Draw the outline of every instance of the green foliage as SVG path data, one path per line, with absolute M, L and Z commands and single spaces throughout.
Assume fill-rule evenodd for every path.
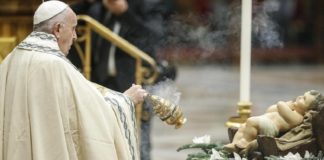
M 183 150 L 190 149 L 200 149 L 199 151 L 195 153 L 191 153 L 187 155 L 187 159 L 185 160 L 210 160 L 210 158 L 213 153 L 212 154 L 212 149 L 214 149 L 219 152 L 219 154 L 225 159 L 223 160 L 231 159 L 233 155 L 223 150 L 223 145 L 220 143 L 201 143 L 197 144 L 193 143 L 194 144 L 187 144 L 182 146 L 177 149 L 178 152 Z M 324 156 L 322 151 L 318 151 L 320 152 L 316 155 L 315 155 L 311 153 L 307 154 L 307 156 L 302 155 L 301 157 L 304 157 L 303 160 L 324 160 Z M 285 156 L 275 156 L 273 155 L 269 156 L 263 158 L 266 160 L 279 160 L 292 159 L 296 159 L 296 155 L 291 154 L 290 156 L 289 154 Z
M 316 155 L 315 155 L 311 153 L 310 152 L 309 156 L 302 158 L 302 160 L 324 160 L 324 156 L 322 151 L 318 151 L 320 152 Z M 284 160 L 288 158 L 289 157 L 283 157 L 271 155 L 272 156 L 265 157 L 265 160 Z
M 207 143 L 203 143 L 199 144 L 187 144 L 182 146 L 177 149 L 178 152 L 185 149 L 196 148 L 201 149 L 206 153 L 210 153 L 211 155 L 211 151 L 214 147 L 214 149 L 219 150 L 222 148 L 222 145 L 217 143 L 205 144 Z
M 209 160 L 210 159 L 210 155 L 206 153 L 200 152 L 192 154 L 188 154 L 188 156 L 186 160 Z
M 209 160 L 212 153 L 212 149 L 214 149 L 218 151 L 222 150 L 223 146 L 222 144 L 218 143 L 208 143 L 210 144 L 205 143 L 201 143 L 199 144 L 187 144 L 182 146 L 177 149 L 178 152 L 182 150 L 189 149 L 199 149 L 204 152 L 192 153 L 194 154 L 188 154 L 187 160 Z

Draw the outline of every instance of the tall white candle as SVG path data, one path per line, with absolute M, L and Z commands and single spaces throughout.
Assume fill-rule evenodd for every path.
M 252 11 L 252 0 L 242 0 L 242 8 L 241 35 L 241 45 L 240 52 L 241 50 L 240 56 L 241 54 L 240 61 L 240 102 L 250 102 L 250 80 L 251 60 L 251 31 Z

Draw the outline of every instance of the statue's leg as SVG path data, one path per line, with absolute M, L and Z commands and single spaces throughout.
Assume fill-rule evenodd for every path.
M 224 145 L 224 149 L 229 152 L 239 152 L 239 149 L 234 145 L 243 137 L 243 133 L 246 126 L 246 124 L 243 124 L 238 130 L 235 134 L 233 138 L 233 141 L 231 143 Z
M 237 141 L 235 144 L 235 146 L 241 149 L 243 149 L 247 147 L 251 141 L 255 140 L 257 136 L 258 132 L 259 124 L 259 117 L 249 117 L 244 128 L 242 128 L 241 133 L 242 134 L 241 137 L 237 137 L 239 138 L 235 140 Z

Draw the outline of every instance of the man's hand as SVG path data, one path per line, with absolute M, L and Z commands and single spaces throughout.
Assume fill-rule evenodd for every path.
M 135 85 L 133 84 L 129 89 L 124 92 L 124 94 L 132 99 L 135 105 L 140 103 L 144 101 L 144 97 L 148 94 L 147 93 L 144 89 L 143 90 L 141 85 Z
M 107 10 L 108 9 L 111 12 L 116 15 L 119 15 L 127 11 L 128 7 L 128 4 L 126 0 L 103 0 L 103 4 Z

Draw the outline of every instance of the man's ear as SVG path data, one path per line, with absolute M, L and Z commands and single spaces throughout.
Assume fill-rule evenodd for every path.
M 60 37 L 60 32 L 62 25 L 61 23 L 56 23 L 55 25 L 54 23 L 53 29 L 53 33 L 58 40 Z

